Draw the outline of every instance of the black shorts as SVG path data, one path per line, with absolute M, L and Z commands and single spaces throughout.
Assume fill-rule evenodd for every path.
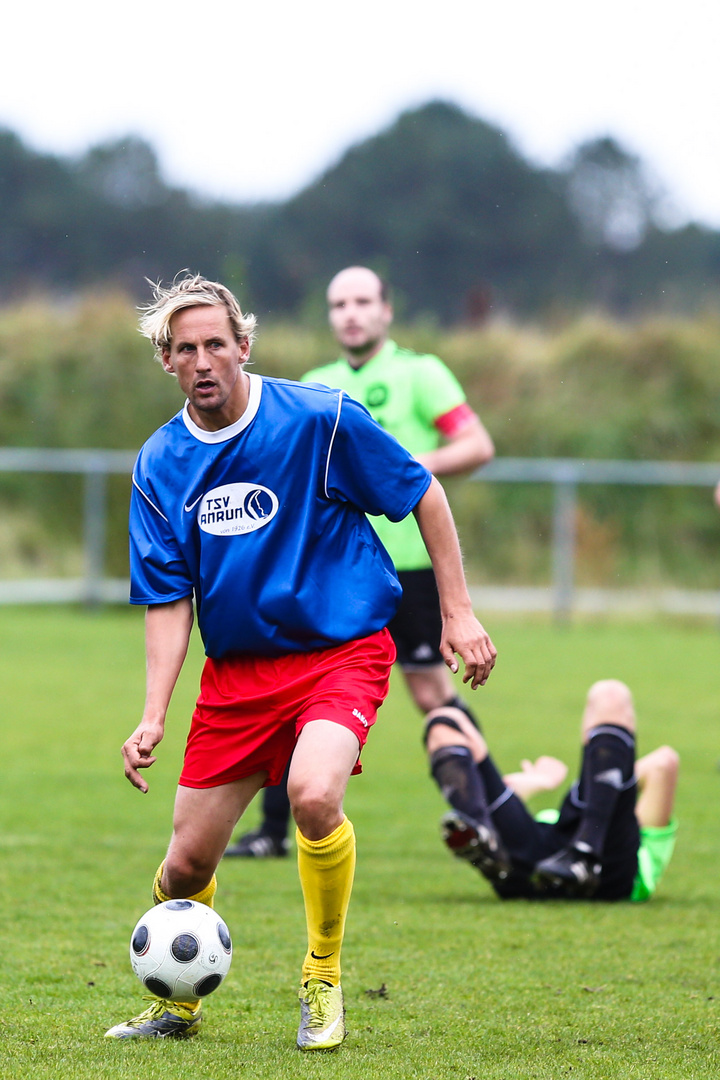
M 576 782 L 561 803 L 559 820 L 554 824 L 539 822 L 530 814 L 522 800 L 507 787 L 490 756 L 479 767 L 486 789 L 492 819 L 510 856 L 513 868 L 507 879 L 492 884 L 501 899 L 523 898 L 542 899 L 548 896 L 533 884 L 531 877 L 535 864 L 566 846 L 572 838 L 580 822 L 582 811 L 582 792 Z M 637 854 L 640 841 L 639 828 L 635 812 L 636 789 L 634 785 L 620 793 L 608 831 L 599 888 L 593 895 L 592 900 L 618 900 L 630 897 L 637 870 Z M 554 891 L 552 897 L 563 897 Z
M 403 592 L 398 610 L 388 626 L 397 650 L 397 661 L 403 669 L 413 671 L 444 663 L 439 648 L 442 632 L 442 622 L 438 592 L 433 569 L 397 571 Z

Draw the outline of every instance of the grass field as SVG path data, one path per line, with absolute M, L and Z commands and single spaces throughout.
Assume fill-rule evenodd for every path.
M 176 692 L 168 732 L 144 798 L 122 776 L 119 748 L 138 720 L 143 690 L 142 616 L 137 610 L 88 613 L 64 609 L 0 609 L 0 693 L 3 775 L 0 826 L 0 885 L 3 947 L 0 1076 L 60 1080 L 195 1080 L 199 1078 L 419 1078 L 423 1080 L 704 1079 L 720 1075 L 720 832 L 719 635 L 716 627 L 693 624 L 587 624 L 563 629 L 532 621 L 486 619 L 501 656 L 492 680 L 474 695 L 498 763 L 510 769 L 523 757 L 549 752 L 576 764 L 578 719 L 586 687 L 596 678 L 614 676 L 628 680 L 636 695 L 642 752 L 663 741 L 676 745 L 682 757 L 678 849 L 655 898 L 647 906 L 499 903 L 481 877 L 448 856 L 437 837 L 443 802 L 427 774 L 414 713 L 397 679 L 364 756 L 365 774 L 352 781 L 346 805 L 358 833 L 358 869 L 344 952 L 344 982 L 350 1035 L 333 1055 L 300 1055 L 293 1047 L 298 1014 L 295 992 L 304 945 L 304 921 L 294 860 L 222 864 L 217 906 L 232 930 L 236 956 L 226 983 L 206 1007 L 206 1025 L 197 1039 L 185 1042 L 118 1043 L 102 1040 L 106 1027 L 137 1012 L 142 992 L 130 969 L 127 947 L 134 920 L 149 906 L 150 882 L 168 839 L 172 799 L 201 657 L 197 641 Z

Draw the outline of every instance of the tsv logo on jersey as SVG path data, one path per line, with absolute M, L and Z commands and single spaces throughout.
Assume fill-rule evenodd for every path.
M 198 505 L 197 520 L 201 530 L 214 535 L 238 535 L 258 530 L 268 524 L 278 511 L 278 500 L 276 495 L 265 487 L 256 484 L 236 483 L 221 486 L 213 489 L 202 497 Z

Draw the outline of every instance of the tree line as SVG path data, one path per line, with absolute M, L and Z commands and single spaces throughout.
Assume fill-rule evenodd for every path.
M 335 270 L 353 261 L 368 263 L 392 281 L 400 313 L 409 320 L 424 318 L 447 324 L 479 325 L 498 312 L 524 317 L 596 307 L 622 315 L 661 310 L 690 313 L 715 303 L 720 283 L 720 232 L 692 224 L 673 229 L 663 225 L 661 197 L 641 160 L 609 136 L 583 144 L 557 169 L 538 168 L 524 158 L 502 131 L 448 102 L 436 101 L 402 114 L 385 130 L 351 148 L 317 180 L 285 202 L 242 205 L 207 200 L 165 183 L 153 147 L 133 136 L 95 146 L 76 159 L 32 152 L 12 131 L 0 131 L 0 282 L 6 300 L 39 290 L 65 292 L 113 283 L 136 297 L 146 293 L 144 277 L 168 279 L 184 266 L 223 280 L 239 292 L 248 310 L 307 321 L 321 316 L 324 287 Z

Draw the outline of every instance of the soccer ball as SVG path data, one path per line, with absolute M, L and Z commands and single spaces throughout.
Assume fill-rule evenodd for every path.
M 156 997 L 184 1002 L 195 1001 L 215 991 L 227 975 L 232 957 L 232 941 L 226 924 L 214 910 L 201 903 L 186 899 L 172 899 L 152 908 L 142 916 L 133 930 L 130 946 L 130 957 L 133 970 L 145 987 Z

